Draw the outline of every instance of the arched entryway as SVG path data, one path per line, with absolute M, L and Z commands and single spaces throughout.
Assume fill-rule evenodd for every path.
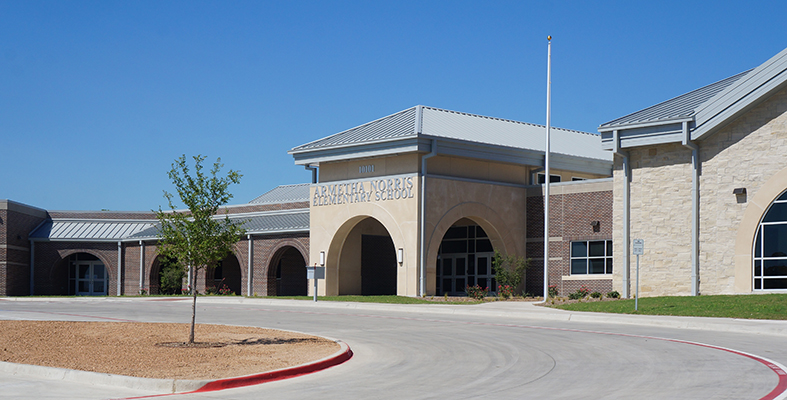
M 230 294 L 222 291 L 230 290 L 231 294 L 240 295 L 241 291 L 241 271 L 239 261 L 235 255 L 231 254 L 224 259 L 218 262 L 216 266 L 206 269 L 206 292 L 210 292 L 211 290 L 215 293 L 226 294 Z
M 86 252 L 78 252 L 70 255 L 60 261 L 58 267 L 53 270 L 53 279 L 64 282 L 60 286 L 60 292 L 55 294 L 86 296 L 106 296 L 108 293 L 108 287 L 109 281 L 108 272 L 104 262 L 94 255 Z
M 374 218 L 368 217 L 358 222 L 347 235 L 341 248 L 338 264 L 339 288 L 339 295 L 397 295 L 397 264 L 395 247 L 390 235 L 384 226 Z
M 149 281 L 149 293 L 152 295 L 167 294 L 165 295 L 181 294 L 183 290 L 183 284 L 186 274 L 182 268 L 178 267 L 175 260 L 166 258 L 158 254 L 151 267 Z
M 437 254 L 436 289 L 437 295 L 462 296 L 466 295 L 466 287 L 477 285 L 492 292 L 496 291 L 496 283 L 492 263 L 494 256 L 494 250 L 490 239 L 483 228 L 470 219 L 464 218 L 454 223 L 447 231 L 443 237 Z
M 290 246 L 284 246 L 278 249 L 272 258 L 269 267 L 269 280 L 275 281 L 274 292 L 268 294 L 274 296 L 305 296 L 308 292 L 308 284 L 306 268 L 306 262 L 302 254 L 297 248 Z

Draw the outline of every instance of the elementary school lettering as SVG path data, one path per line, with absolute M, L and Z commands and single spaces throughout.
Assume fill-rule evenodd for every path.
M 315 188 L 313 198 L 313 206 L 338 205 L 352 203 L 372 202 L 414 198 L 413 187 L 413 176 L 408 177 L 402 177 L 345 183 L 319 185 Z

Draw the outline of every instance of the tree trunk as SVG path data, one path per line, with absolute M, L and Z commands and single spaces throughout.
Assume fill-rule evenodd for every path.
M 192 314 L 189 339 L 189 344 L 194 344 L 195 328 L 196 304 L 197 297 L 196 282 L 196 268 L 192 267 L 191 266 L 190 271 L 191 290 L 193 298 L 192 307 Z

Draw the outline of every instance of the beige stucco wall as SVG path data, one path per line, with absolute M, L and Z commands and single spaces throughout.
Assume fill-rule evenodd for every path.
M 415 153 L 394 156 L 324 163 L 320 164 L 319 177 L 320 182 L 328 182 L 394 175 L 417 173 L 420 167 L 420 157 Z M 369 168 L 363 169 L 360 168 L 369 166 L 373 166 L 373 171 L 369 171 Z
M 784 163 L 787 150 L 787 90 L 782 90 L 723 129 L 698 143 L 701 162 L 700 179 L 700 233 L 699 240 L 700 294 L 748 293 L 752 291 L 751 251 L 757 224 L 771 201 L 787 187 L 787 170 Z M 690 295 L 691 288 L 691 150 L 678 144 L 665 144 L 630 150 L 632 169 L 631 194 L 631 239 L 642 238 L 645 242 L 645 252 L 640 261 L 640 296 L 675 295 Z M 624 176 L 621 167 L 622 158 L 616 157 L 614 172 L 614 243 L 623 243 L 623 205 Z M 622 267 L 614 272 L 614 290 L 622 290 Z M 616 265 L 621 265 L 624 246 L 615 246 Z M 747 196 L 739 200 L 732 192 L 739 187 L 747 188 Z M 635 257 L 631 256 L 631 289 L 633 294 L 635 275 Z
M 468 218 L 483 228 L 489 237 L 494 248 L 505 254 L 525 256 L 526 232 L 526 189 L 522 187 L 502 185 L 489 183 L 471 182 L 455 179 L 428 177 L 426 183 L 426 199 L 427 203 L 426 216 L 426 278 L 427 295 L 435 294 L 436 264 L 439 246 L 448 228 L 463 218 Z

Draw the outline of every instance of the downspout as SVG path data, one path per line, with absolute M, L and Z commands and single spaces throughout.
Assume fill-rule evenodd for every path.
M 122 267 L 122 242 L 118 240 L 118 253 L 117 266 L 118 264 L 117 271 L 117 296 L 121 296 L 122 292 L 122 275 L 121 271 Z
M 419 296 L 425 296 L 426 292 L 426 243 L 425 245 L 426 221 L 425 215 L 426 207 L 426 191 L 427 160 L 437 154 L 437 140 L 432 138 L 431 146 L 431 150 L 429 154 L 422 156 L 421 161 L 421 178 L 420 201 L 420 222 L 419 226 L 420 236 L 420 259 Z M 416 123 L 415 125 L 416 135 L 420 134 L 422 121 L 422 106 L 416 106 Z
M 251 297 L 253 288 L 253 269 L 252 271 L 253 264 L 252 260 L 253 254 L 253 246 L 252 235 L 248 233 L 247 237 L 248 243 L 248 254 L 247 277 L 247 296 Z
M 305 169 L 310 170 L 312 174 L 312 184 L 316 184 L 318 179 L 317 171 L 317 167 L 314 167 L 310 165 L 304 165 Z
M 30 287 L 29 290 L 30 296 L 34 296 L 34 289 L 35 281 L 34 277 L 35 255 L 35 242 L 31 238 L 30 241 L 30 278 L 29 283 Z
M 623 157 L 624 186 L 623 195 L 624 208 L 623 213 L 623 242 L 624 246 L 623 259 L 623 289 L 622 297 L 626 299 L 630 297 L 630 205 L 630 195 L 631 169 L 629 153 L 621 150 L 620 141 L 620 135 L 618 130 L 613 130 L 614 153 Z
M 145 245 L 143 240 L 139 240 L 140 250 L 140 264 L 139 287 L 139 294 L 142 294 L 142 290 L 144 289 L 144 271 L 145 249 Z
M 699 212 L 699 156 L 698 158 L 699 146 L 691 141 L 689 126 L 689 121 L 682 122 L 683 138 L 682 145 L 692 150 L 692 199 L 691 222 L 691 261 L 692 265 L 691 280 L 691 296 L 699 296 L 699 269 L 698 256 Z

